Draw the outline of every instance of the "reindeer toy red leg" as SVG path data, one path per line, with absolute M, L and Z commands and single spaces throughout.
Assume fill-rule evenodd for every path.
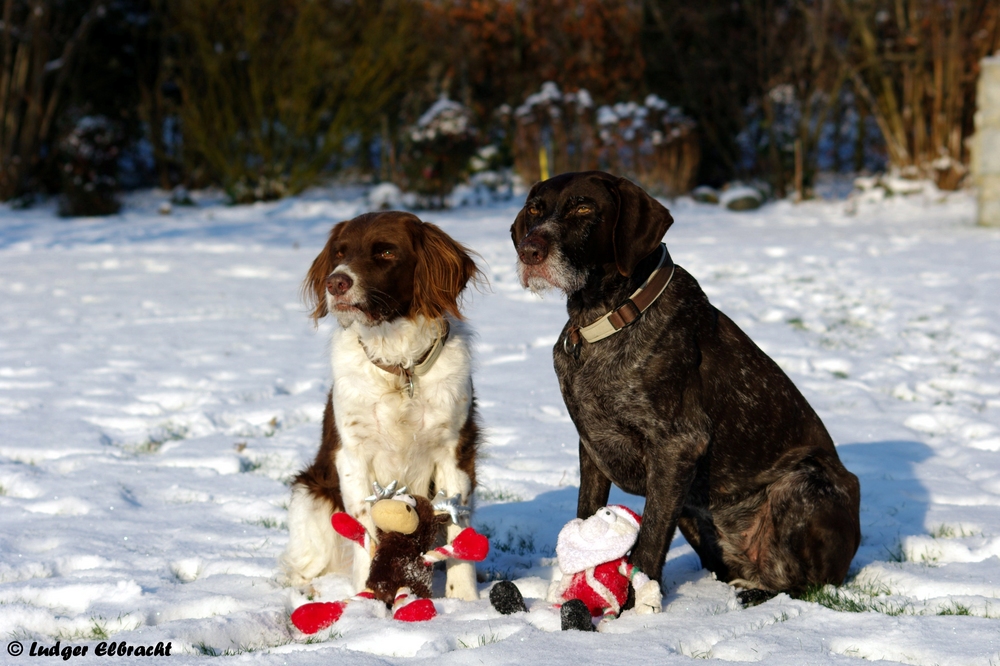
M 397 491 L 395 481 L 385 488 L 374 483 L 375 494 L 369 498 L 372 519 L 377 529 L 375 535 L 370 535 L 361 523 L 344 512 L 335 513 L 331 520 L 333 528 L 341 535 L 359 544 L 373 554 L 366 589 L 353 599 L 378 599 L 392 609 L 394 619 L 411 622 L 430 620 L 437 614 L 431 599 L 432 564 L 450 558 L 477 562 L 484 560 L 490 548 L 487 539 L 470 527 L 460 532 L 450 544 L 434 549 L 433 544 L 442 527 L 468 513 L 467 507 L 458 505 L 458 496 L 446 500 L 442 491 L 433 503 L 426 498 L 407 494 L 405 486 Z M 346 607 L 348 601 L 308 603 L 296 609 L 291 616 L 292 623 L 303 633 L 312 634 L 331 625 L 338 620 Z

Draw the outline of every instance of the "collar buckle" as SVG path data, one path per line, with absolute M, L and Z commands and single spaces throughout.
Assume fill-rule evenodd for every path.
M 642 285 L 621 305 L 590 324 L 579 329 L 579 335 L 588 342 L 595 343 L 612 335 L 636 321 L 662 294 L 672 281 L 676 268 L 670 257 L 665 244 L 661 243 L 659 250 L 661 254 L 657 266 Z M 669 274 L 664 270 L 668 263 L 671 267 Z
M 359 336 L 358 341 L 370 362 L 383 371 L 397 376 L 404 380 L 401 390 L 405 390 L 409 398 L 414 398 L 416 383 L 416 378 L 427 373 L 439 357 L 450 335 L 450 325 L 445 319 L 442 333 L 437 337 L 432 345 L 414 365 L 408 366 L 383 364 L 373 359 Z

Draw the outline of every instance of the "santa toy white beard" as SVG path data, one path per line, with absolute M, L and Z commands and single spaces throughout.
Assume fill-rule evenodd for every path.
M 556 550 L 559 567 L 564 574 L 570 575 L 601 564 L 621 558 L 627 554 L 636 540 L 637 530 L 620 531 L 599 517 L 595 516 L 585 520 L 575 519 L 566 524 L 558 535 Z

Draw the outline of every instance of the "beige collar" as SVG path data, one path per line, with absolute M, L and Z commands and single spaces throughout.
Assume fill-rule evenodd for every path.
M 442 333 L 437 337 L 432 345 L 428 350 L 414 365 L 410 366 L 384 364 L 374 360 L 359 338 L 359 342 L 371 363 L 383 371 L 399 376 L 406 381 L 404 386 L 410 398 L 414 396 L 415 378 L 425 375 L 431 368 L 439 357 L 450 334 L 450 324 L 444 320 Z
M 647 279 L 624 303 L 587 326 L 579 328 L 571 328 L 563 344 L 579 345 L 581 337 L 588 342 L 592 343 L 605 339 L 631 324 L 655 302 L 671 282 L 676 267 L 671 260 L 665 244 L 660 244 L 661 255 L 659 263 Z M 668 263 L 671 268 L 669 275 L 664 269 Z

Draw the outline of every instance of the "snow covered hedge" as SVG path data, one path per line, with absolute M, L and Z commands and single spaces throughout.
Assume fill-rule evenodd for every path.
M 601 169 L 630 177 L 657 193 L 671 195 L 687 192 L 693 187 L 700 160 L 700 150 L 694 122 L 679 110 L 655 95 L 649 95 L 642 103 L 628 102 L 596 107 L 587 89 L 562 93 L 555 82 L 546 82 L 538 93 L 531 95 L 514 112 L 514 167 L 523 180 L 530 183 L 542 178 L 545 171 L 550 175 L 571 171 Z

